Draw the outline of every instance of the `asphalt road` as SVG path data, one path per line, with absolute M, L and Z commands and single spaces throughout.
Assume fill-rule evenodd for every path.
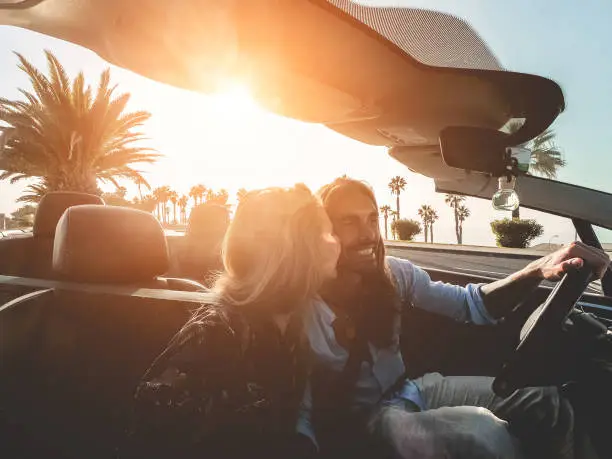
M 386 252 L 390 255 L 408 259 L 415 264 L 424 268 L 433 268 L 466 273 L 467 274 L 479 275 L 497 278 L 502 278 L 526 266 L 532 260 L 503 257 L 500 253 L 495 256 L 474 255 L 440 252 L 416 250 L 408 248 L 393 247 L 389 247 Z
M 387 247 L 387 254 L 400 258 L 404 258 L 423 268 L 432 268 L 474 275 L 485 276 L 499 279 L 519 270 L 527 265 L 532 260 L 525 259 L 506 257 L 501 254 L 494 254 L 496 256 L 460 254 L 456 253 L 440 252 L 417 250 L 409 248 L 399 247 Z M 590 293 L 601 293 L 601 287 L 599 282 L 591 283 Z

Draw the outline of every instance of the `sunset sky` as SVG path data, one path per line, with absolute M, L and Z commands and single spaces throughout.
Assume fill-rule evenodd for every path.
M 375 188 L 380 204 L 394 204 L 386 184 L 393 175 L 403 175 L 409 184 L 402 198 L 402 217 L 417 218 L 416 211 L 421 204 L 432 204 L 441 216 L 435 228 L 437 242 L 454 242 L 454 226 L 451 209 L 444 204 L 442 195 L 435 195 L 433 180 L 413 174 L 388 156 L 385 149 L 364 145 L 317 125 L 310 125 L 264 112 L 250 99 L 247 88 L 232 85 L 225 93 L 209 96 L 185 91 L 157 83 L 118 68 L 112 68 L 112 78 L 121 91 L 132 93 L 130 108 L 148 110 L 153 115 L 144 128 L 152 146 L 165 156 L 158 163 L 147 169 L 147 177 L 153 186 L 168 185 L 182 194 L 198 182 L 215 189 L 226 188 L 232 197 L 239 188 L 253 189 L 273 185 L 291 185 L 299 181 L 315 189 L 337 176 L 344 174 L 366 180 Z M 612 104 L 612 31 L 609 26 L 612 4 L 604 0 L 593 0 L 580 5 L 572 0 L 531 2 L 527 0 L 504 1 L 476 0 L 429 0 L 361 1 L 365 4 L 427 7 L 455 14 L 468 20 L 487 42 L 506 68 L 551 77 L 560 83 L 566 95 L 568 109 L 554 125 L 558 142 L 568 162 L 558 179 L 612 192 L 612 157 L 608 151 L 612 142 L 609 115 Z M 72 77 L 82 69 L 89 82 L 95 85 L 100 73 L 108 64 L 89 50 L 24 30 L 0 26 L 0 97 L 18 98 L 18 87 L 27 87 L 27 77 L 17 69 L 13 50 L 22 53 L 38 67 L 45 67 L 44 48 L 54 52 Z M 508 215 L 493 211 L 489 201 L 470 199 L 468 204 L 473 214 L 464 225 L 464 243 L 492 245 L 494 241 L 489 226 L 490 220 Z M 573 239 L 574 233 L 570 223 L 561 219 L 524 210 L 522 217 L 535 217 L 545 225 L 545 234 L 537 242 L 565 242 Z M 8 213 L 20 206 L 14 202 L 27 182 L 17 186 L 0 181 L 0 213 Z

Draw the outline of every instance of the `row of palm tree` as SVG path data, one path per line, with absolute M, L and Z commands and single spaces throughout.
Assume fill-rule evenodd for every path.
M 452 194 L 446 194 L 445 201 L 454 211 L 455 232 L 458 244 L 463 244 L 463 223 L 472 214 L 465 204 L 466 197 Z M 434 241 L 434 235 L 433 228 L 434 224 L 439 218 L 438 214 L 430 205 L 424 204 L 418 210 L 418 214 L 423 222 L 424 234 L 425 242 Z M 393 222 L 400 219 L 399 208 L 399 202 L 396 202 L 398 210 L 394 211 L 389 205 L 383 205 L 379 209 L 384 221 L 384 229 L 385 239 L 388 239 L 388 234 L 389 218 L 391 217 Z M 397 199 L 400 193 L 406 188 L 406 180 L 398 176 L 391 179 L 389 186 L 392 193 Z
M 188 218 L 187 211 L 192 201 L 192 208 L 205 203 L 213 203 L 222 205 L 226 205 L 229 198 L 229 193 L 224 189 L 217 191 L 200 184 L 191 187 L 188 195 L 181 195 L 167 186 L 162 186 L 154 189 L 151 194 L 140 198 L 140 203 L 150 203 L 150 207 L 149 211 L 153 212 L 163 224 L 186 224 Z M 238 200 L 246 192 L 243 188 L 237 194 Z
M 434 243 L 434 235 L 433 228 L 434 224 L 439 218 L 437 213 L 430 205 L 424 204 L 418 209 L 417 213 L 421 218 L 423 222 L 424 234 L 426 244 L 428 241 L 428 232 L 429 234 L 430 243 Z
M 446 194 L 445 199 L 445 203 L 449 205 L 453 209 L 454 213 L 455 227 L 455 232 L 458 244 L 463 244 L 463 223 L 471 214 L 470 210 L 464 204 L 465 200 L 466 200 L 465 196 L 456 195 L 452 194 Z

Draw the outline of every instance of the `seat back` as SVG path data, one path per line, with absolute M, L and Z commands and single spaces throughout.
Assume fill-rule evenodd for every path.
M 0 275 L 16 276 L 29 278 L 54 279 L 54 274 L 52 268 L 52 258 L 55 232 L 58 221 L 66 209 L 80 205 L 103 205 L 104 201 L 99 196 L 75 192 L 52 192 L 47 194 L 41 199 L 36 212 L 32 234 L 30 235 L 0 239 Z
M 193 303 L 95 293 L 56 290 L 46 295 L 23 301 L 19 306 L 0 312 L 0 322 L 3 328 L 11 331 L 0 336 L 0 346 L 5 364 L 0 369 L 0 379 L 3 387 L 0 393 L 0 409 L 13 425 L 22 426 L 28 433 L 28 438 L 62 458 L 80 458 L 105 459 L 113 457 L 127 425 L 134 390 L 140 378 L 154 359 L 189 317 Z
M 222 241 L 229 225 L 229 212 L 226 206 L 216 204 L 206 203 L 194 208 L 191 213 L 187 230 L 185 236 L 178 238 L 172 242 L 172 261 L 169 275 L 192 279 L 209 286 L 214 279 L 214 274 L 223 269 L 221 254 Z
M 21 425 L 35 442 L 61 458 L 112 458 L 125 430 L 134 389 L 144 372 L 188 318 L 196 303 L 165 299 L 158 295 L 143 296 L 137 293 L 146 289 L 172 288 L 191 291 L 202 290 L 202 285 L 182 279 L 159 278 L 168 268 L 167 246 L 162 228 L 151 214 L 127 208 L 85 205 L 68 208 L 58 221 L 53 250 L 53 268 L 60 281 L 37 282 L 51 286 L 50 293 L 33 297 L 24 297 L 10 307 L 0 311 L 0 327 L 11 331 L 0 338 L 0 347 L 4 346 L 6 365 L 0 369 L 0 379 L 4 387 L 0 396 L 0 409 L 13 425 Z

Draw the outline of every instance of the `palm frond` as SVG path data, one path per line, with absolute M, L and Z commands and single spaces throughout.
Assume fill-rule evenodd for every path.
M 65 104 L 69 99 L 71 95 L 70 86 L 70 81 L 63 67 L 55 56 L 49 51 L 45 50 L 48 65 L 48 69 L 50 76 L 51 87 L 53 88 L 59 104 Z

